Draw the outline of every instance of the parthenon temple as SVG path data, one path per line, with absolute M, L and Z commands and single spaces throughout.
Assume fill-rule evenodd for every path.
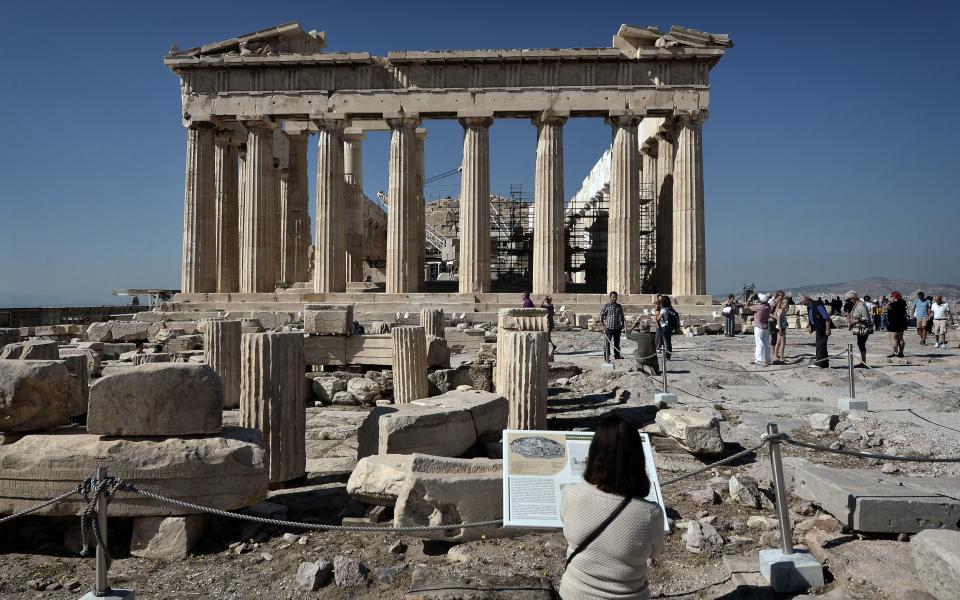
M 455 265 L 456 296 L 495 303 L 496 277 L 491 274 L 497 213 L 491 219 L 490 126 L 498 118 L 529 119 L 536 137 L 536 176 L 530 220 L 529 290 L 536 294 L 619 291 L 627 302 L 647 302 L 653 293 L 669 293 L 687 305 L 709 305 L 706 283 L 702 126 L 709 112 L 709 73 L 732 44 L 728 37 L 674 26 L 669 32 L 623 25 L 606 48 L 422 51 L 394 51 L 381 58 L 365 52 L 326 52 L 326 34 L 291 23 L 188 50 L 173 47 L 163 61 L 181 80 L 183 122 L 188 131 L 186 173 L 181 304 L 336 300 L 341 293 L 380 291 L 393 298 L 430 291 L 425 263 L 431 235 L 425 222 L 424 153 L 430 119 L 457 119 L 464 129 L 457 237 L 445 261 Z M 612 129 L 612 146 L 568 203 L 564 193 L 564 123 L 577 117 L 602 117 Z M 367 131 L 390 131 L 389 184 L 383 202 L 369 199 L 363 191 L 362 145 Z M 317 140 L 315 235 L 311 237 L 307 153 L 313 135 Z M 582 224 L 602 199 L 605 230 Z

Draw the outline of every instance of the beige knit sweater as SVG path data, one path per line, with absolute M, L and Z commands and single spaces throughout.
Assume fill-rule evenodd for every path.
M 664 544 L 663 512 L 658 505 L 644 500 L 633 500 L 598 538 L 572 560 L 561 580 L 560 593 L 562 600 L 648 600 L 650 596 L 647 577 L 647 559 L 660 555 Z M 613 512 L 622 500 L 621 496 L 602 492 L 592 485 L 585 483 L 565 486 L 561 493 L 561 516 L 564 534 L 568 544 L 567 556 L 598 526 Z

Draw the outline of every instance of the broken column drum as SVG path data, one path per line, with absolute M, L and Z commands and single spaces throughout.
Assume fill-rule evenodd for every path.
M 515 331 L 501 331 L 498 336 L 497 350 L 496 391 L 506 397 L 509 404 L 508 428 L 517 429 L 547 429 L 547 407 L 549 340 L 549 332 Z
M 221 378 L 223 385 L 223 408 L 237 408 L 240 404 L 240 394 L 241 342 L 242 328 L 241 321 L 209 321 L 205 324 L 204 341 L 204 353 L 206 362 Z
M 444 313 L 443 309 L 428 309 L 421 309 L 420 316 L 421 325 L 424 329 L 426 334 L 442 338 L 444 337 Z
M 391 333 L 393 344 L 393 359 L 392 363 L 394 384 L 394 401 L 397 405 L 428 397 L 426 335 L 423 327 L 417 326 L 400 326 L 392 329 Z
M 241 380 L 240 425 L 260 430 L 264 442 L 270 482 L 281 482 L 299 478 L 305 474 L 306 459 L 305 448 L 305 426 L 304 339 L 301 333 L 253 333 L 243 335 L 241 355 Z

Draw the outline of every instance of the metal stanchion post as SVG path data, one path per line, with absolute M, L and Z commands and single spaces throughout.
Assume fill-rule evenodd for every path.
M 107 499 L 105 493 L 100 493 L 97 499 L 97 524 L 102 542 L 102 546 L 97 543 L 96 554 L 96 576 L 95 591 L 97 596 L 105 596 L 109 590 L 107 574 L 108 567 L 106 554 L 102 548 L 108 544 L 107 531 Z M 96 477 L 95 484 L 100 485 L 107 477 L 107 467 L 98 466 L 96 470 Z
M 662 389 L 663 393 L 668 393 L 667 370 L 667 354 L 665 345 L 661 348 L 662 368 Z
M 855 398 L 854 364 L 853 345 L 848 343 L 848 367 L 849 389 L 850 398 Z
M 783 470 L 780 440 L 772 439 L 770 443 L 770 456 L 775 489 L 776 503 L 783 552 L 788 555 L 793 554 L 792 528 L 790 521 L 789 511 Z M 779 433 L 777 424 L 767 423 L 767 433 L 773 436 Z

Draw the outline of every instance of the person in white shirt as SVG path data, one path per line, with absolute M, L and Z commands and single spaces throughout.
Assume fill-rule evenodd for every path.
M 947 348 L 946 339 L 947 326 L 948 320 L 951 314 L 949 307 L 941 295 L 937 295 L 931 306 L 932 320 L 932 328 L 936 341 L 935 348 Z

